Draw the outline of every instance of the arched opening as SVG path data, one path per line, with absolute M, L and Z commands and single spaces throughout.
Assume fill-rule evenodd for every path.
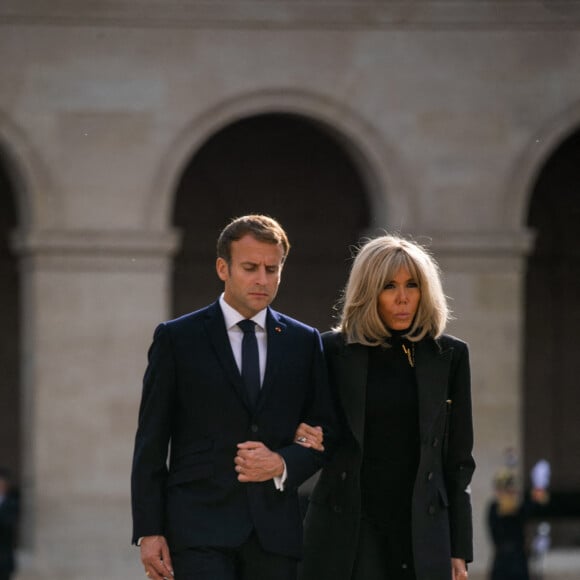
M 249 213 L 265 213 L 278 219 L 288 232 L 292 247 L 283 275 L 283 280 L 274 308 L 324 330 L 334 324 L 333 307 L 345 282 L 350 260 L 350 247 L 356 243 L 371 223 L 368 198 L 362 178 L 341 143 L 327 127 L 297 115 L 285 114 L 264 114 L 243 119 L 224 128 L 207 141 L 185 169 L 178 187 L 172 223 L 183 231 L 183 244 L 175 260 L 173 279 L 173 312 L 176 316 L 214 301 L 221 290 L 221 284 L 215 274 L 215 243 L 220 230 L 230 218 Z
M 10 247 L 10 236 L 17 226 L 17 214 L 14 191 L 3 161 L 0 156 L 0 318 L 2 331 L 0 337 L 0 464 L 10 470 L 16 482 L 20 479 L 21 463 L 20 410 L 20 375 L 19 371 L 20 359 L 20 287 L 16 258 Z
M 528 262 L 526 282 L 524 404 L 524 466 L 527 473 L 536 460 L 544 458 L 551 462 L 553 496 L 559 498 L 554 507 L 565 517 L 568 505 L 570 513 L 580 509 L 580 431 L 577 426 L 580 415 L 580 390 L 578 386 L 578 328 L 580 324 L 580 166 L 580 130 L 569 137 L 553 152 L 540 173 L 533 191 L 529 209 L 528 224 L 537 234 L 535 249 Z M 580 545 L 580 533 L 579 520 L 571 521 L 564 517 L 554 521 L 553 540 L 555 545 Z

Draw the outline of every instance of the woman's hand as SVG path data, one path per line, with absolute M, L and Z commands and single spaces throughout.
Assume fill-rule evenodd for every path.
M 317 451 L 324 451 L 323 440 L 324 437 L 322 428 L 319 426 L 311 426 L 305 423 L 301 423 L 297 429 L 294 438 L 295 442 L 305 447 L 313 449 Z
M 467 580 L 468 576 L 466 564 L 465 560 L 457 558 L 451 558 L 452 572 L 452 580 Z

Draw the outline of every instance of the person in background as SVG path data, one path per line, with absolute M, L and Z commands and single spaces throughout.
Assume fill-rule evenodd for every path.
M 341 435 L 329 464 L 324 466 L 311 496 L 305 522 L 305 553 L 299 576 L 302 580 L 465 580 L 468 562 L 472 560 L 472 525 L 470 483 L 474 470 L 472 412 L 468 347 L 462 340 L 443 334 L 449 313 L 436 262 L 422 246 L 398 236 L 386 235 L 367 241 L 356 255 L 344 293 L 342 310 L 338 327 L 322 336 L 330 382 L 341 413 Z M 306 433 L 300 426 L 297 437 Z
M 16 495 L 12 487 L 11 475 L 8 469 L 0 467 L 0 580 L 9 580 L 15 571 L 16 566 L 15 561 L 15 553 L 16 533 L 18 517 L 18 503 Z
M 526 522 L 532 517 L 541 515 L 549 502 L 549 494 L 550 466 L 544 459 L 536 463 L 531 473 L 532 489 L 525 493 L 522 500 L 517 480 L 516 469 L 512 466 L 507 466 L 498 471 L 494 478 L 495 499 L 490 503 L 488 510 L 488 528 L 494 549 L 490 580 L 529 580 L 530 576 L 528 565 L 528 548 L 526 540 Z
M 296 580 L 297 563 L 302 554 L 302 519 L 297 487 L 321 467 L 326 455 L 310 446 L 308 433 L 295 442 L 295 430 L 301 422 L 314 426 L 312 433 L 322 433 L 331 442 L 335 419 L 319 331 L 269 308 L 278 291 L 282 271 L 290 246 L 285 232 L 277 221 L 261 214 L 239 217 L 226 226 L 218 239 L 216 270 L 225 290 L 215 303 L 157 327 L 148 357 L 135 442 L 132 476 L 133 542 L 139 545 L 145 573 L 153 580 L 175 576 L 180 580 Z

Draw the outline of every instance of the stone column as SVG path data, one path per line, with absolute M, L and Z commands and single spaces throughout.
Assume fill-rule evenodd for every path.
M 503 453 L 507 446 L 513 447 L 522 458 L 522 394 L 524 322 L 523 318 L 525 269 L 527 256 L 534 240 L 528 231 L 512 231 L 433 234 L 431 248 L 442 268 L 445 293 L 452 298 L 449 302 L 455 318 L 448 326 L 448 332 L 469 342 L 471 359 L 476 470 L 472 486 L 474 515 L 475 562 L 469 577 L 483 578 L 489 562 L 490 550 L 486 527 L 485 515 L 487 504 L 492 496 L 492 476 L 503 460 Z
M 23 355 L 24 505 L 23 524 L 24 548 L 19 579 L 90 579 L 139 577 L 142 573 L 137 550 L 130 546 L 131 528 L 129 493 L 130 465 L 142 376 L 146 361 L 146 353 L 155 324 L 169 315 L 170 261 L 179 241 L 175 232 L 123 231 L 62 231 L 26 231 L 17 235 L 13 244 L 20 257 L 23 287 Z

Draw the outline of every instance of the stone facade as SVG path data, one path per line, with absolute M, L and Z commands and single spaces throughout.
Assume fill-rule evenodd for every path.
M 22 276 L 22 395 L 24 542 L 19 579 L 132 578 L 142 574 L 136 550 L 130 547 L 129 482 L 130 461 L 145 353 L 155 324 L 170 315 L 170 264 L 180 239 L 170 219 L 180 173 L 208 138 L 236 120 L 265 113 L 290 113 L 308 118 L 331 130 L 346 147 L 367 186 L 373 228 L 395 229 L 429 238 L 443 268 L 455 318 L 449 330 L 471 343 L 477 470 L 473 488 L 476 524 L 476 558 L 471 577 L 482 577 L 489 555 L 483 517 L 492 475 L 507 444 L 521 450 L 523 272 L 534 234 L 526 229 L 527 209 L 534 182 L 546 158 L 580 122 L 580 9 L 577 2 L 443 2 L 223 1 L 92 2 L 5 0 L 0 7 L 0 148 L 20 216 L 12 241 Z

